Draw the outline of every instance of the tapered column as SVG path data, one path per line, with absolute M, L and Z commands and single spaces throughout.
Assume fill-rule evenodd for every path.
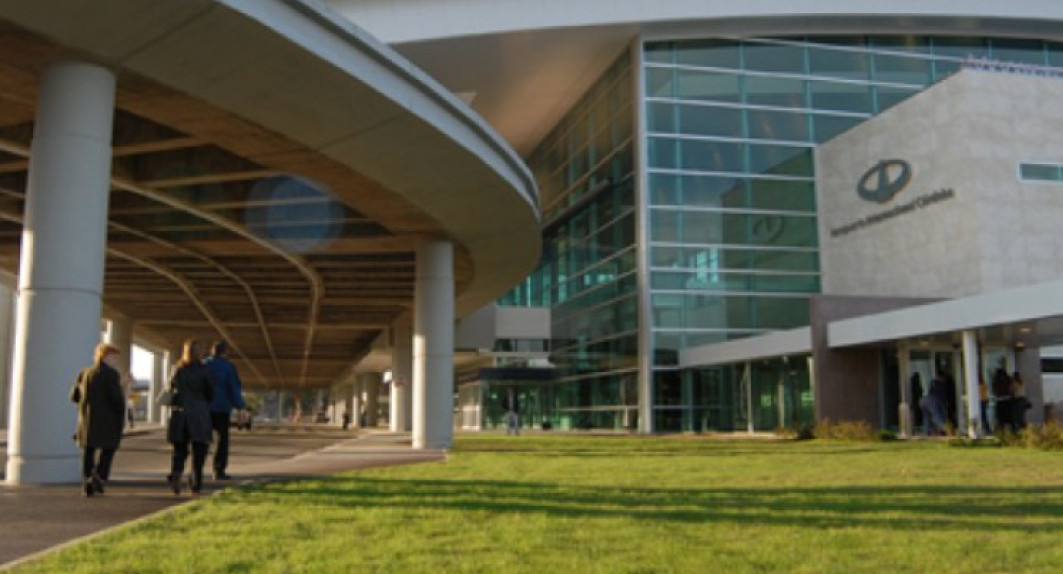
M 147 412 L 148 422 L 153 423 L 158 423 L 161 421 L 160 410 L 160 406 L 157 400 L 158 395 L 166 384 L 165 355 L 164 351 L 153 351 L 153 364 L 152 377 L 150 381 L 147 402 Z
M 453 246 L 448 241 L 425 240 L 418 244 L 416 266 L 413 352 L 413 447 L 420 449 L 450 448 L 453 436 L 453 363 L 454 307 Z
M 12 340 L 14 311 L 14 290 L 5 282 L 0 282 L 0 429 L 6 429 L 8 425 L 9 399 L 12 389 L 10 372 L 12 349 Z
M 132 341 L 133 335 L 131 322 L 127 319 L 123 318 L 110 318 L 106 342 L 118 348 L 120 352 L 117 363 L 119 372 L 123 375 L 131 371 L 132 349 L 133 345 Z M 127 393 L 129 389 L 125 389 Z
M 116 79 L 111 71 L 95 65 L 75 62 L 53 64 L 43 75 L 31 150 L 21 250 L 12 382 L 13 386 L 6 480 L 16 484 L 34 484 L 78 481 L 80 473 L 78 448 L 70 439 L 75 413 L 67 395 L 79 369 L 89 365 L 99 334 L 111 158 L 111 140 Z
M 364 403 L 362 395 L 362 383 L 356 374 L 351 385 L 352 424 L 354 429 L 362 429 L 362 416 L 364 408 Z
M 362 388 L 365 394 L 365 426 L 368 428 L 373 428 L 377 426 L 379 422 L 380 400 L 379 402 L 381 384 L 383 379 L 382 373 L 374 372 L 358 373 Z
M 977 438 L 980 434 L 983 425 L 981 418 L 978 359 L 978 349 L 976 332 L 972 330 L 967 330 L 962 332 L 964 376 L 967 401 L 967 418 L 968 424 L 967 433 L 970 438 Z
M 412 325 L 408 322 L 399 322 L 394 325 L 394 340 L 392 350 L 392 378 L 390 404 L 390 431 L 395 432 L 408 432 L 412 430 L 413 344 L 413 332 Z

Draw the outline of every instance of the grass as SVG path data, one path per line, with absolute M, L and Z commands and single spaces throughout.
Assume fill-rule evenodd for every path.
M 937 442 L 885 443 L 726 441 L 697 438 L 472 437 L 462 438 L 449 462 L 357 472 L 321 479 L 248 488 L 205 499 L 28 564 L 15 572 L 329 572 L 639 573 L 870 572 L 1059 572 L 1063 561 L 1063 454 L 1025 449 L 956 449 Z

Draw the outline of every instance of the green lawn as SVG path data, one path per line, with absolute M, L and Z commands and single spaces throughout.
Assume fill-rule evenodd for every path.
M 949 447 L 941 443 L 882 443 L 727 441 L 696 438 L 472 437 L 463 437 L 448 462 L 359 472 L 323 479 L 250 488 L 212 497 L 28 565 L 16 572 L 360 572 L 611 573 L 880 572 L 1004 573 L 1063 571 L 1063 454 L 1019 449 Z

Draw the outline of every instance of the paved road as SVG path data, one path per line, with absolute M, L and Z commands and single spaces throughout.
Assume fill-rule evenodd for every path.
M 160 429 L 140 429 L 124 439 L 115 459 L 111 482 L 105 495 L 84 499 L 76 486 L 16 487 L 0 484 L 0 532 L 0 569 L 14 561 L 60 544 L 155 512 L 192 499 L 187 493 L 176 498 L 167 488 L 164 477 L 169 471 L 170 450 Z M 358 468 L 443 460 L 446 454 L 438 451 L 414 451 L 410 449 L 408 436 L 379 432 L 363 433 L 361 437 L 329 427 L 257 427 L 251 432 L 233 432 L 229 472 L 237 479 L 235 483 L 205 482 L 204 495 L 241 482 L 323 475 Z M 6 445 L 1 445 L 0 470 L 6 461 Z M 0 442 L 6 442 L 6 435 L 0 435 Z

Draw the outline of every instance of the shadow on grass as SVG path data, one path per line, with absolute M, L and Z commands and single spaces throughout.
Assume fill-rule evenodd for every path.
M 717 522 L 822 528 L 855 527 L 882 527 L 913 531 L 936 530 L 1039 530 L 1063 532 L 1063 487 L 881 486 L 786 488 L 691 488 L 680 489 L 577 486 L 497 480 L 400 480 L 359 477 L 337 478 L 265 488 L 247 494 L 282 505 L 311 505 L 350 508 L 389 508 L 405 511 L 432 509 L 494 514 L 541 513 L 567 518 L 624 518 L 682 523 Z

